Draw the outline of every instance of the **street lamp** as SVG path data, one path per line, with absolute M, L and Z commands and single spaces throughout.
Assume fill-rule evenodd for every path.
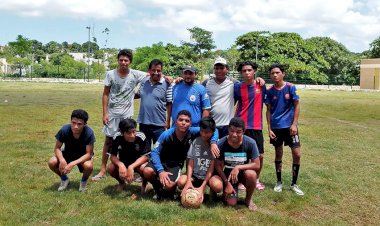
M 258 39 L 260 36 L 264 37 L 268 37 L 270 35 L 269 32 L 265 31 L 266 32 L 259 33 L 256 37 L 256 52 L 255 50 L 256 54 L 256 64 L 258 60 Z
M 90 71 L 90 32 L 91 28 L 92 27 L 88 26 L 85 28 L 88 29 L 88 49 L 87 62 L 88 66 L 87 75 L 88 82 L 89 81 Z

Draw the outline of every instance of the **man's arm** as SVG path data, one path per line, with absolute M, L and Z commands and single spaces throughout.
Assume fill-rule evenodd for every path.
M 134 170 L 136 167 L 140 167 L 143 164 L 147 162 L 148 162 L 149 158 L 145 155 L 144 155 L 140 157 L 135 161 L 135 162 L 128 166 L 127 173 L 127 180 L 129 183 L 133 182 L 134 178 Z
M 209 116 L 210 112 L 210 109 L 206 109 L 202 111 L 202 118 L 205 117 Z
M 206 176 L 201 186 L 200 185 L 200 190 L 201 188 L 203 192 L 204 191 L 207 184 L 210 179 L 213 175 L 215 164 L 215 160 L 212 160 L 210 163 L 209 167 L 206 173 Z
M 275 139 L 276 137 L 272 130 L 271 125 L 271 106 L 270 104 L 266 104 L 267 108 L 266 115 L 268 130 L 269 137 L 272 139 Z
M 293 137 L 296 133 L 297 135 L 297 129 L 298 131 L 297 127 L 300 111 L 300 105 L 299 100 L 295 100 L 297 101 L 294 101 L 294 116 L 292 124 L 290 128 L 290 133 Z
M 118 157 L 114 154 L 111 154 L 111 158 L 110 156 L 111 161 L 114 165 L 118 167 L 119 173 L 118 171 L 120 179 L 125 180 L 126 180 L 127 172 L 126 166 L 125 166 L 123 162 L 120 161 Z
M 93 152 L 94 146 L 94 144 L 87 144 L 86 147 L 86 153 L 84 155 L 77 159 L 69 163 L 65 168 L 64 173 L 66 174 L 70 172 L 73 167 L 77 165 L 85 162 L 91 159 L 91 156 Z
M 110 89 L 110 86 L 104 86 L 104 89 L 102 99 L 103 115 L 103 123 L 104 125 L 108 124 L 109 120 L 108 109 L 108 105 Z
M 232 181 L 232 183 L 237 183 L 238 181 L 238 175 L 241 170 L 252 170 L 257 171 L 260 167 L 260 160 L 258 156 L 257 158 L 253 159 L 251 159 L 249 163 L 235 166 L 231 172 L 229 176 L 228 181 Z
M 63 143 L 58 140 L 56 140 L 56 142 L 54 150 L 55 155 L 59 162 L 59 170 L 61 174 L 65 174 L 63 173 L 64 171 L 65 166 L 66 168 L 67 163 L 63 156 L 61 149 L 63 144 Z
M 170 103 L 168 102 L 166 106 L 167 108 L 167 112 L 166 127 L 165 125 L 166 129 L 168 129 L 170 128 L 171 119 L 172 109 L 172 105 L 171 101 Z

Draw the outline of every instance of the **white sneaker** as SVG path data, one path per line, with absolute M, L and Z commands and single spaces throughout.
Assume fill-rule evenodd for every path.
M 66 180 L 61 180 L 60 186 L 58 187 L 58 191 L 64 191 L 67 187 L 68 186 L 70 181 L 68 177 Z
M 282 192 L 282 188 L 283 188 L 282 182 L 278 181 L 276 184 L 275 188 L 274 186 L 274 191 L 277 192 Z
M 298 184 L 295 184 L 291 186 L 290 189 L 295 193 L 300 196 L 303 196 L 304 194 L 304 192 L 296 185 Z
M 87 190 L 87 181 L 82 182 L 84 181 L 80 181 L 79 191 L 82 192 Z

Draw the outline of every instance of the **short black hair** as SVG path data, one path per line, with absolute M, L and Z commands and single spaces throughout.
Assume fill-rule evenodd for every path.
M 204 117 L 200 120 L 199 127 L 202 129 L 209 129 L 213 132 L 215 131 L 216 127 L 216 126 L 215 122 L 213 118 L 209 116 L 205 117 Z
M 241 72 L 241 71 L 244 65 L 245 66 L 250 65 L 255 70 L 257 70 L 258 66 L 255 62 L 249 61 L 245 61 L 241 63 L 238 65 L 237 71 L 240 72 Z
M 185 110 L 180 110 L 182 111 L 178 112 L 176 119 L 178 119 L 180 115 L 185 115 L 188 116 L 191 120 L 191 113 L 189 111 Z
M 157 59 L 153 59 L 150 63 L 149 65 L 149 69 L 150 69 L 154 66 L 161 65 L 159 66 L 163 67 L 163 62 L 161 60 Z
M 135 120 L 134 119 L 130 119 L 129 118 L 121 120 L 119 124 L 119 128 L 121 133 L 127 132 L 131 129 L 135 129 L 137 126 L 137 124 Z
M 83 123 L 87 123 L 87 122 L 89 118 L 88 113 L 84 110 L 80 109 L 76 109 L 75 111 L 74 109 L 71 115 L 71 119 L 75 118 L 80 119 L 81 119 L 85 122 Z
M 228 127 L 235 126 L 233 127 L 242 128 L 244 132 L 245 130 L 245 124 L 243 120 L 239 117 L 235 117 L 231 119 Z
M 269 73 L 270 73 L 272 69 L 277 68 L 279 68 L 282 73 L 286 72 L 285 71 L 285 69 L 284 65 L 283 65 L 279 63 L 276 63 L 272 64 L 269 68 Z
M 132 64 L 133 56 L 132 50 L 128 49 L 123 49 L 121 50 L 120 50 L 117 56 L 117 59 L 121 58 L 119 57 L 122 56 L 126 56 L 130 61 Z

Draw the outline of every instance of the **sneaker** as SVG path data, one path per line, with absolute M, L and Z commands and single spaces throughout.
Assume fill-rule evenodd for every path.
M 296 194 L 300 196 L 303 196 L 304 194 L 304 192 L 296 185 L 298 184 L 295 184 L 291 186 L 290 189 Z
M 245 192 L 246 188 L 243 184 L 239 183 L 238 186 L 238 190 L 243 192 L 244 190 Z
M 275 188 L 274 186 L 274 191 L 277 192 L 282 192 L 282 188 L 283 188 L 281 180 L 280 182 L 279 180 L 276 184 Z
M 58 191 L 64 191 L 67 187 L 68 186 L 70 181 L 68 177 L 66 180 L 61 180 L 60 186 L 58 187 Z
M 265 185 L 263 183 L 259 182 L 257 182 L 256 185 L 256 189 L 260 191 L 263 191 L 265 189 Z
M 82 192 L 87 190 L 87 181 L 80 181 L 79 191 Z

